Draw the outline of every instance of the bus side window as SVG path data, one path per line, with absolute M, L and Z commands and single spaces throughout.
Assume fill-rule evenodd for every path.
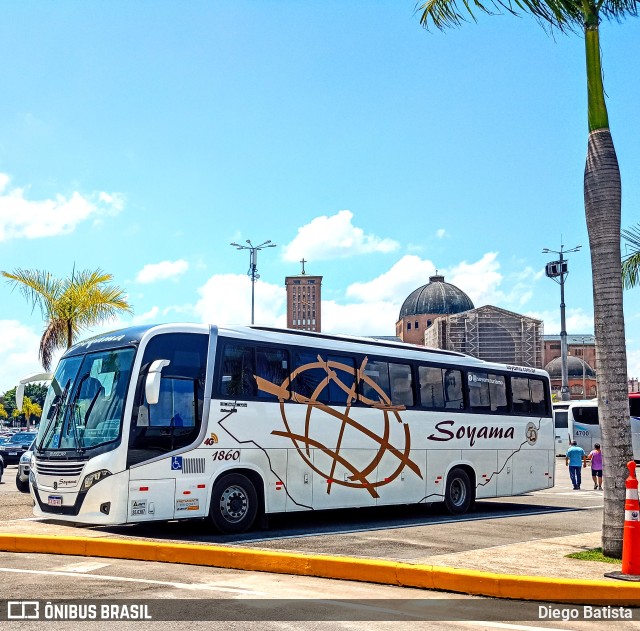
M 414 403 L 413 385 L 412 376 L 411 365 L 403 364 L 389 363 L 389 370 L 391 389 L 391 400 L 394 405 L 401 405 L 407 407 L 412 407 Z
M 176 450 L 191 444 L 197 439 L 203 419 L 204 387 L 208 348 L 208 335 L 183 333 L 169 333 L 156 336 L 150 340 L 144 352 L 141 372 L 136 389 L 136 395 L 131 422 L 127 467 L 156 457 L 160 454 Z M 162 369 L 159 397 L 157 404 L 148 404 L 145 394 L 146 369 L 157 359 L 166 359 L 170 363 Z
M 512 410 L 514 414 L 528 414 L 530 410 L 531 397 L 529 385 L 529 381 L 527 378 L 513 377 L 511 378 L 512 400 Z
M 273 348 L 258 348 L 256 355 L 256 375 L 276 386 L 281 386 L 289 377 L 289 359 L 287 351 Z M 258 389 L 257 396 L 262 399 L 279 399 L 281 395 L 285 399 L 289 399 L 289 391 L 281 388 L 279 397 L 262 389 Z
M 445 402 L 443 376 L 443 372 L 441 368 L 430 367 L 426 366 L 419 366 L 418 371 L 420 390 L 420 403 L 423 407 L 441 409 L 445 407 Z
M 331 376 L 328 386 L 329 394 L 329 402 L 333 405 L 346 405 L 354 403 L 356 399 L 356 391 L 354 386 L 356 374 L 355 362 L 352 357 L 328 356 L 327 367 Z
M 361 398 L 366 405 L 370 405 L 384 402 L 384 395 L 390 399 L 389 366 L 387 362 L 371 360 L 366 364 L 360 380 L 360 390 Z
M 464 409 L 463 378 L 461 371 L 453 369 L 446 369 L 443 376 L 445 403 L 445 408 L 450 409 Z
M 490 373 L 469 371 L 468 378 L 470 404 L 473 411 L 489 413 L 505 413 L 507 410 L 506 381 L 504 376 Z
M 221 379 L 219 389 L 221 395 L 234 398 L 251 397 L 256 395 L 257 388 L 254 376 L 255 372 L 253 349 L 247 346 L 232 344 L 228 344 L 224 347 L 221 365 Z
M 505 414 L 508 409 L 506 389 L 506 380 L 503 375 L 489 374 L 489 387 L 491 403 L 491 411 L 497 413 Z
M 468 376 L 469 400 L 472 411 L 479 412 L 489 412 L 491 409 L 491 401 L 489 389 L 488 375 L 484 373 L 469 371 Z
M 543 381 L 539 379 L 530 379 L 529 382 L 531 394 L 531 414 L 538 416 L 547 416 L 549 413 L 545 399 L 545 390 Z
M 293 355 L 293 362 L 291 382 L 290 386 L 291 400 L 304 403 L 310 400 L 318 401 L 324 403 L 328 402 L 327 373 L 325 363 L 316 351 L 296 351 Z

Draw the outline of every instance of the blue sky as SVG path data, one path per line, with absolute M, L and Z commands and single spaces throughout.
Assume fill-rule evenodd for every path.
M 550 37 L 531 17 L 493 16 L 443 33 L 421 29 L 411 1 L 373 0 L 171 1 L 4 1 L 0 32 L 0 56 L 3 60 L 0 108 L 0 269 L 45 269 L 64 277 L 76 269 L 104 269 L 126 290 L 136 313 L 104 327 L 180 320 L 246 324 L 250 317 L 249 256 L 230 247 L 231 241 L 272 241 L 279 246 L 260 253 L 256 298 L 256 323 L 285 325 L 284 276 L 299 273 L 303 255 L 308 273 L 322 275 L 324 331 L 392 335 L 402 300 L 437 270 L 471 297 L 476 306 L 491 304 L 544 319 L 546 334 L 559 334 L 559 286 L 544 276 L 545 248 L 583 246 L 583 252 L 570 255 L 566 294 L 568 334 L 593 332 L 591 275 L 583 203 L 583 175 L 587 136 L 584 42 L 580 35 Z M 603 61 L 610 120 L 623 181 L 623 227 L 640 222 L 640 78 L 636 70 L 640 21 L 602 24 Z M 19 293 L 0 283 L 0 392 L 14 386 L 18 378 L 39 369 L 36 352 L 43 322 Z M 640 337 L 637 333 L 640 289 L 624 294 L 630 376 L 640 376 Z

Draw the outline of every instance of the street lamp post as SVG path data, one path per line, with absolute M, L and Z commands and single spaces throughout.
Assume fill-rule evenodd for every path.
M 247 274 L 251 280 L 251 324 L 254 325 L 255 286 L 255 283 L 260 277 L 257 271 L 257 251 L 270 247 L 277 247 L 269 240 L 255 246 L 247 238 L 246 243 L 249 245 L 244 245 L 236 243 L 231 243 L 230 245 L 240 250 L 249 250 L 250 254 L 250 265 Z
M 568 383 L 567 354 L 567 338 L 565 312 L 564 287 L 565 278 L 568 274 L 568 263 L 564 256 L 564 254 L 580 251 L 581 245 L 565 251 L 562 243 L 560 251 L 551 250 L 547 248 L 542 249 L 542 253 L 555 253 L 559 255 L 559 260 L 554 261 L 547 263 L 545 271 L 547 276 L 560 284 L 561 292 L 561 301 L 560 305 L 561 317 L 561 361 L 562 383 L 560 393 L 562 402 L 570 400 L 570 395 Z

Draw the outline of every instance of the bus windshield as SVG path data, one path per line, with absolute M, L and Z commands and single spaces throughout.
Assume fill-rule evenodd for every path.
M 61 360 L 58 366 L 44 403 L 41 424 L 36 443 L 38 451 L 63 450 L 84 451 L 116 440 L 120 435 L 125 398 L 129 382 L 135 349 L 123 348 L 70 357 Z

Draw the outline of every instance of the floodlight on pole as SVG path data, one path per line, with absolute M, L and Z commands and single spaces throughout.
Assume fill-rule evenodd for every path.
M 260 250 L 271 247 L 276 247 L 276 244 L 271 243 L 270 239 L 256 246 L 254 246 L 248 238 L 245 242 L 249 245 L 244 245 L 233 242 L 230 245 L 240 250 L 249 250 L 250 256 L 250 264 L 247 274 L 250 278 L 251 282 L 251 324 L 254 325 L 255 290 L 255 283 L 260 277 L 257 271 L 257 252 Z
M 567 337 L 565 311 L 564 288 L 565 279 L 568 274 L 568 261 L 563 256 L 568 253 L 578 252 L 583 246 L 579 245 L 567 250 L 564 249 L 564 245 L 561 244 L 561 249 L 557 251 L 546 248 L 542 249 L 542 253 L 554 253 L 560 255 L 558 260 L 547 263 L 545 270 L 546 275 L 560 285 L 561 291 L 561 301 L 560 305 L 561 317 L 561 330 L 560 334 L 561 342 L 561 366 L 562 382 L 560 393 L 562 402 L 570 400 L 570 395 L 568 382 L 567 351 Z

